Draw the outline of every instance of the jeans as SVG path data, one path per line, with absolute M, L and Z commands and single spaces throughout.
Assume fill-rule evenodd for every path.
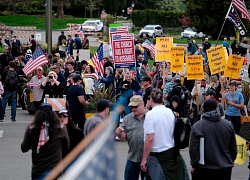
M 142 170 L 141 172 L 140 162 L 133 162 L 129 160 L 127 160 L 127 161 L 124 174 L 124 180 L 138 180 L 139 178 L 139 174 L 141 174 L 141 179 L 143 180 L 145 176 L 145 174 Z
M 77 126 L 78 124 L 78 127 L 82 130 L 84 129 L 84 125 L 86 120 L 85 113 L 84 111 L 80 112 L 70 112 L 72 119 Z
M 5 91 L 2 97 L 2 103 L 4 111 L 6 110 L 6 107 L 9 100 L 10 100 L 11 104 L 11 120 L 15 120 L 16 116 L 16 91 Z
M 192 175 L 192 180 L 229 180 L 231 179 L 232 167 L 220 169 L 209 169 L 197 167 Z
M 240 120 L 240 116 L 233 116 L 225 115 L 225 119 L 226 119 L 232 123 L 234 128 L 235 133 L 238 134 L 239 134 L 240 129 L 241 127 Z

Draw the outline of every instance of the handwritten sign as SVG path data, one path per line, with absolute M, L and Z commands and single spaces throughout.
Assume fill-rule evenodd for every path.
M 210 69 L 211 74 L 213 75 L 218 73 L 223 72 L 226 67 L 226 62 L 224 50 L 222 45 L 219 45 L 215 47 L 211 47 L 210 49 L 206 50 L 208 58 Z
M 190 80 L 196 80 L 203 79 L 204 77 L 203 64 L 203 60 L 202 55 L 193 55 L 189 56 L 185 56 L 186 60 L 186 71 L 187 79 Z
M 134 39 L 134 35 L 132 34 L 121 34 L 119 35 L 112 35 L 112 46 L 114 58 L 115 68 L 124 68 L 135 67 L 135 58 Z
M 155 54 L 156 54 L 155 56 L 155 60 L 157 61 L 161 61 L 165 60 L 163 61 L 169 60 L 170 62 L 171 58 L 171 49 L 173 45 L 173 37 L 157 37 L 156 39 Z
M 234 55 L 230 54 L 229 57 L 226 67 L 225 71 L 224 72 L 224 76 L 235 79 L 238 79 L 240 74 L 241 68 L 242 70 L 242 66 L 244 59 L 245 58 L 237 55 Z
M 184 46 L 180 46 L 176 47 L 172 47 L 171 50 L 171 71 L 174 72 L 183 71 L 184 69 Z

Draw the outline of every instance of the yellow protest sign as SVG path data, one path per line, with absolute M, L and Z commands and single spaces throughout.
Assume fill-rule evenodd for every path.
M 244 59 L 245 58 L 237 55 L 234 55 L 230 54 L 229 57 L 224 73 L 224 76 L 235 79 L 238 79 L 240 74 L 241 68 L 242 70 L 242 66 Z
M 209 63 L 210 69 L 211 74 L 213 75 L 218 73 L 223 72 L 226 66 L 226 62 L 223 46 L 221 45 L 219 45 L 215 47 L 211 47 L 210 49 L 206 50 Z
M 172 47 L 171 50 L 171 68 L 170 68 L 172 72 L 174 72 L 183 71 L 184 69 L 184 46 L 179 46 L 175 47 Z
M 203 64 L 203 60 L 202 55 L 187 55 L 189 56 L 185 56 L 186 62 L 186 71 L 187 79 L 190 80 L 194 80 L 203 79 L 204 77 Z
M 241 137 L 237 135 L 234 136 L 236 136 L 237 152 L 238 152 L 235 161 L 236 164 L 241 165 L 245 163 L 246 159 L 246 150 L 247 152 L 246 140 Z
M 155 61 L 164 61 L 169 60 L 170 62 L 171 58 L 171 48 L 173 45 L 173 37 L 158 37 L 156 38 L 155 55 Z

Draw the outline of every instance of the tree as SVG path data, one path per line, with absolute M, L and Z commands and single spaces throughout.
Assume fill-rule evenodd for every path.
M 229 8 L 231 2 L 228 0 L 184 0 L 184 2 L 186 6 L 186 13 L 187 15 L 190 19 L 193 27 L 195 27 L 198 31 L 202 31 L 203 33 L 211 35 L 215 40 L 219 34 L 220 30 L 225 19 L 226 14 Z M 225 26 L 223 33 L 227 34 L 227 30 Z
M 105 11 L 107 14 L 111 14 L 116 15 L 117 13 L 118 5 L 118 1 L 116 0 L 103 0 L 103 7 Z
M 158 7 L 158 9 L 168 11 L 176 11 L 177 9 L 177 4 L 176 0 L 159 0 L 161 1 L 157 1 L 156 3 Z

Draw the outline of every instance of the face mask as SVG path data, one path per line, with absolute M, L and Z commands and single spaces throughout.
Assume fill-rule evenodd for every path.
M 238 92 L 242 93 L 242 88 L 238 88 L 237 91 Z

